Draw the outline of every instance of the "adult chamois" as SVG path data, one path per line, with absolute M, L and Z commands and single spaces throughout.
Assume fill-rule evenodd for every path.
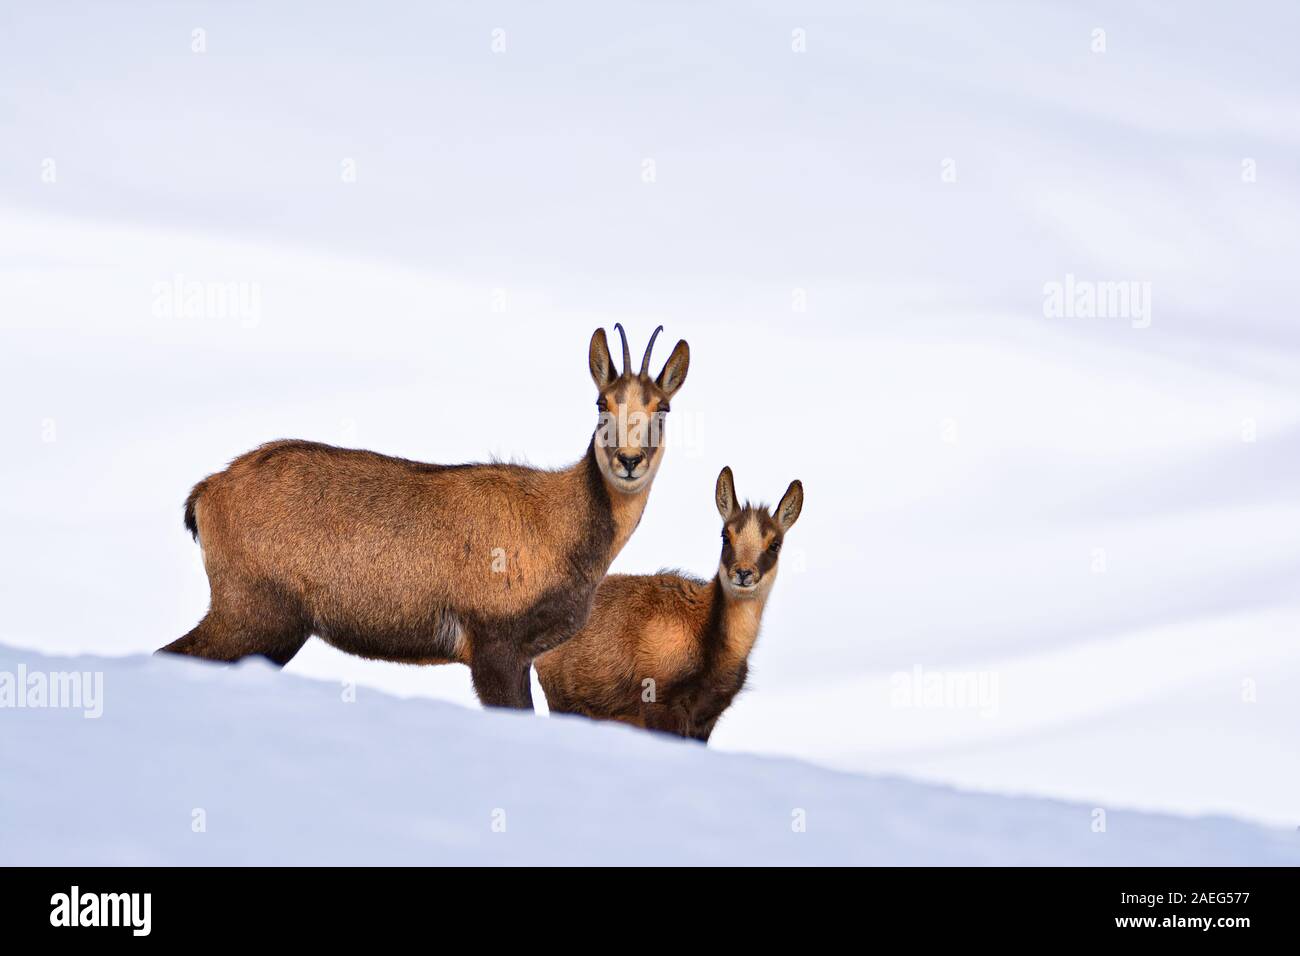
M 570 638 L 586 621 L 596 587 L 640 520 L 663 453 L 662 428 L 670 400 L 686 380 L 690 347 L 680 340 L 657 377 L 650 378 L 649 363 L 657 328 L 637 372 L 632 369 L 626 336 L 621 326 L 623 372 L 616 371 L 603 328 L 594 332 L 589 345 L 589 368 L 598 392 L 599 421 L 586 452 L 574 466 L 553 471 L 503 463 L 436 465 L 305 441 L 283 440 L 260 446 L 196 485 L 185 504 L 184 522 L 200 545 L 212 595 L 208 613 L 193 630 L 160 650 L 229 662 L 255 653 L 283 666 L 313 633 L 337 648 L 363 657 L 408 663 L 466 663 L 482 704 L 531 709 L 530 659 Z
M 724 468 L 717 479 L 715 501 L 724 522 L 719 570 L 710 583 L 670 571 L 647 576 L 611 575 L 599 586 L 588 623 L 571 640 L 537 658 L 535 665 L 551 711 L 625 722 L 641 727 L 707 741 L 718 719 L 746 683 L 747 660 L 757 638 L 763 611 L 773 583 L 784 536 L 802 512 L 802 482 L 793 481 L 773 514 L 764 505 L 738 505 L 731 468 Z

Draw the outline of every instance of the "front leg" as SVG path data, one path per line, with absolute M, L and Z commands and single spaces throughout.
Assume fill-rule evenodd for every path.
M 531 657 L 512 640 L 474 642 L 470 664 L 472 681 L 477 695 L 484 706 L 533 710 L 530 675 Z
M 690 725 L 687 731 L 686 736 L 707 744 L 713 730 L 719 717 L 715 716 L 703 722 L 695 722 Z
M 687 719 L 687 736 L 707 743 L 721 715 L 728 709 L 735 697 L 743 687 L 747 678 L 747 665 L 742 663 L 737 671 L 730 679 L 711 687 L 696 700 Z
M 569 598 L 559 598 L 540 603 L 534 610 L 532 618 L 528 623 L 528 636 L 522 643 L 526 653 L 531 657 L 537 657 L 559 646 L 577 635 L 588 621 L 591 605 L 591 594 L 587 594 Z
M 685 710 L 679 705 L 672 703 L 644 702 L 641 707 L 641 717 L 643 725 L 646 729 L 684 737 L 688 736 L 689 724 Z
M 567 641 L 577 633 L 578 628 L 572 627 L 553 627 L 538 632 L 530 637 L 525 644 L 524 653 L 531 659 L 542 655 Z

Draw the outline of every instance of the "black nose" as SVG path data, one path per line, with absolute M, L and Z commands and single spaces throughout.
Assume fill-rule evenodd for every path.
M 735 572 L 739 580 L 738 583 L 743 586 L 749 584 L 750 580 L 754 576 L 754 571 L 747 569 L 739 569 Z
M 626 474 L 630 476 L 634 470 L 645 458 L 644 454 L 638 454 L 629 456 L 619 452 L 615 457 L 620 464 L 624 467 Z

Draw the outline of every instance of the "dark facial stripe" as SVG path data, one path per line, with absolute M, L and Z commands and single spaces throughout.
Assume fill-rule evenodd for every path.
M 727 522 L 723 539 L 720 562 L 729 574 L 733 569 L 736 557 L 732 536 L 742 534 L 751 523 L 756 523 L 761 537 L 768 542 L 768 547 L 761 551 L 755 561 L 760 577 L 765 574 L 778 563 L 779 554 L 773 554 L 769 549 L 772 543 L 783 542 L 783 533 L 766 506 L 747 503 L 734 518 Z

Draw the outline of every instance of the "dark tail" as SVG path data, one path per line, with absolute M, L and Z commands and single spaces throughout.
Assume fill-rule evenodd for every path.
M 192 535 L 194 540 L 198 540 L 198 530 L 195 511 L 198 500 L 206 486 L 208 479 L 204 479 L 194 486 L 186 500 L 184 510 L 184 526 Z

